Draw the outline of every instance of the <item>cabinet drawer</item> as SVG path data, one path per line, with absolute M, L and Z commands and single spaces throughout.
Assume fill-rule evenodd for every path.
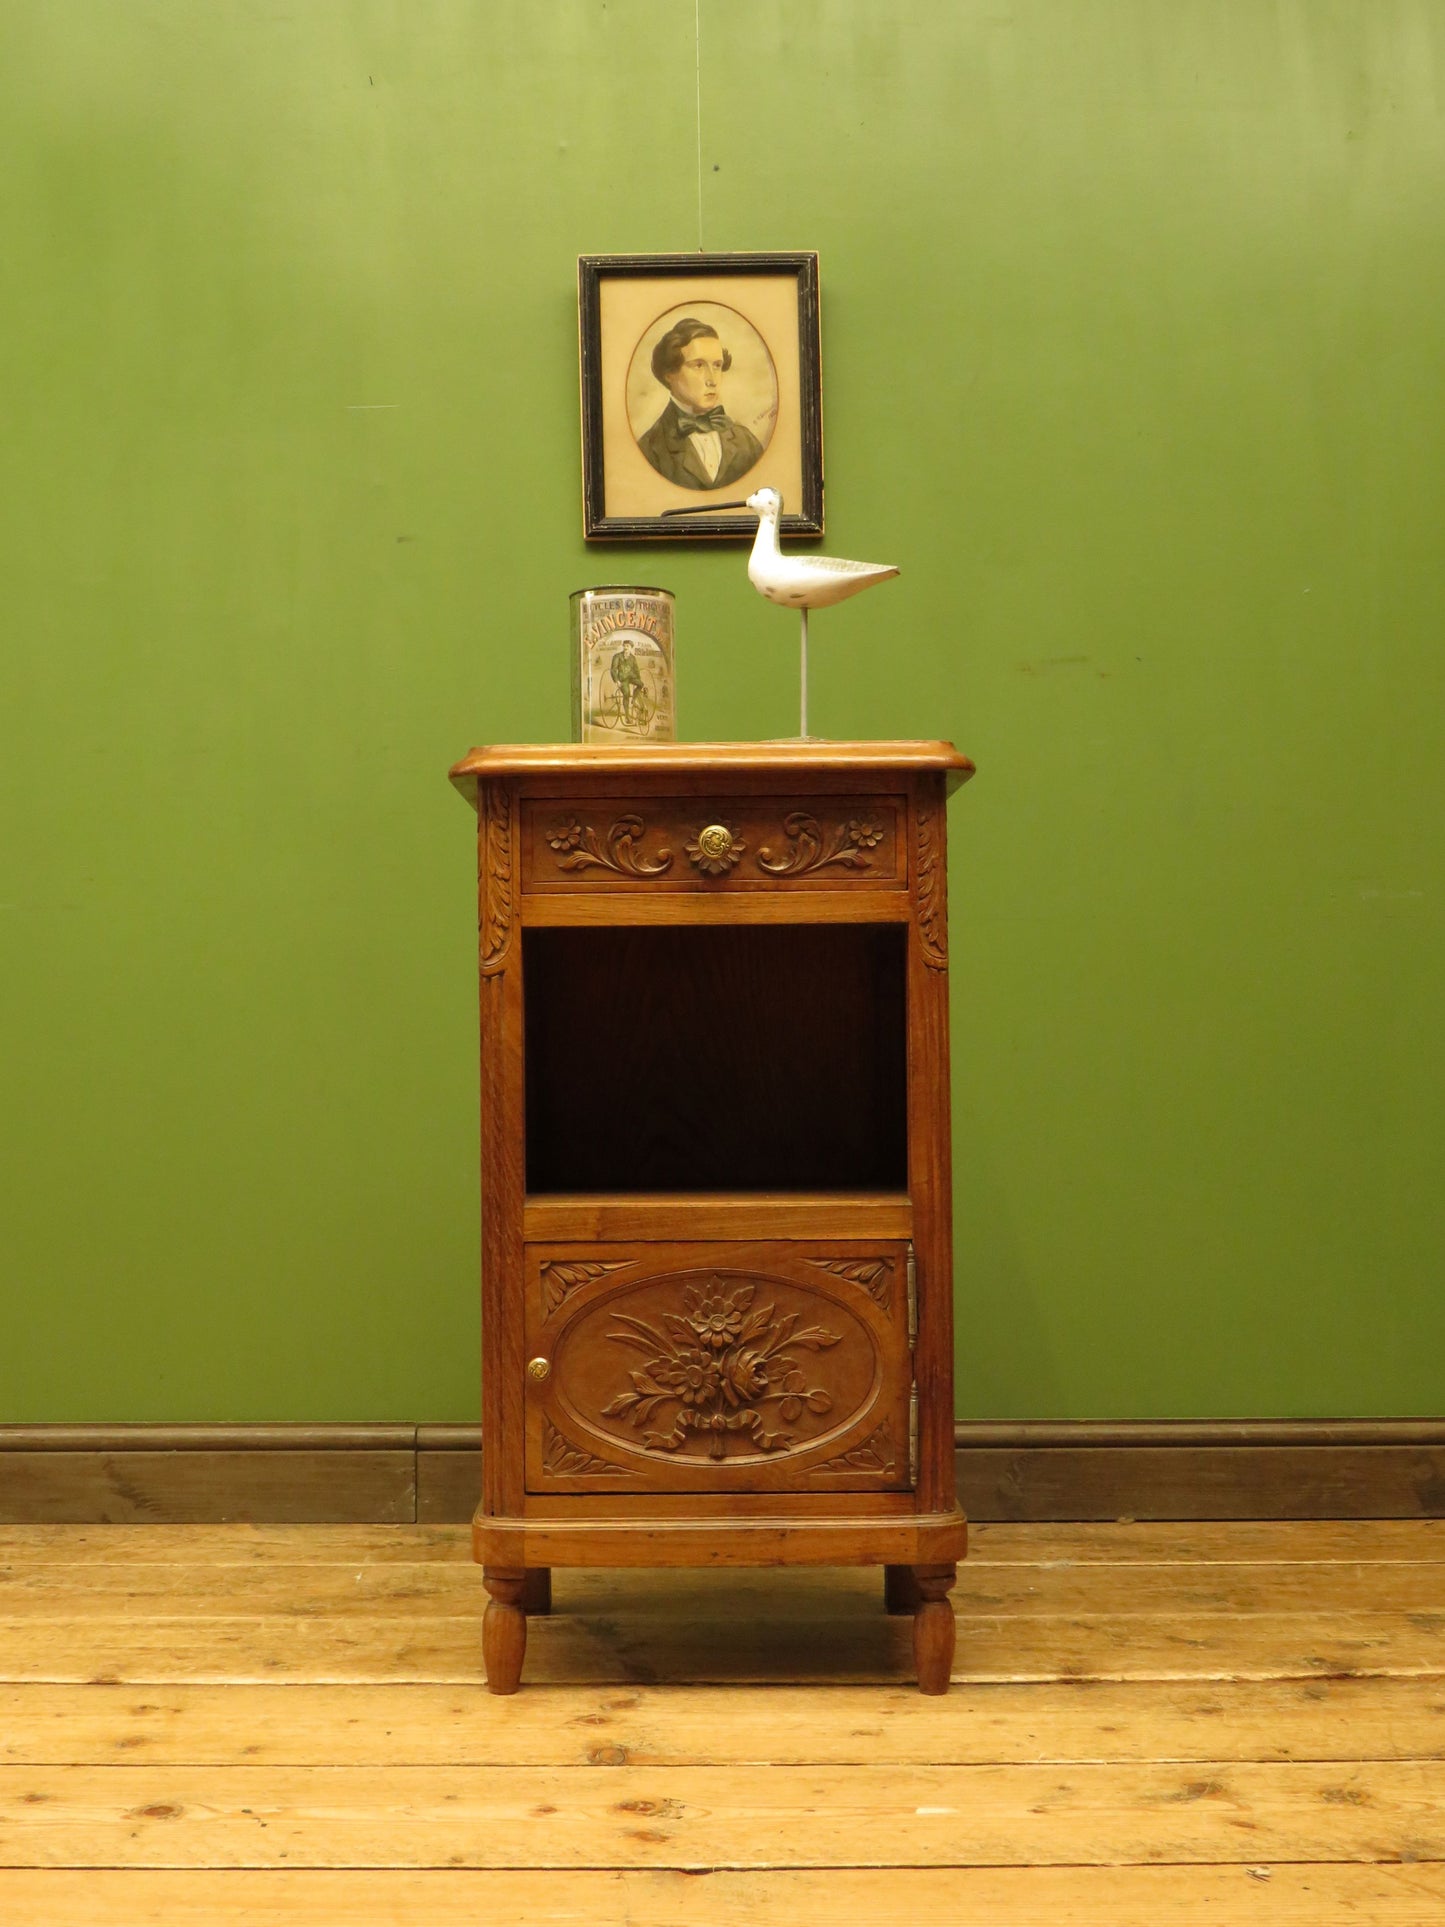
M 787 1242 L 529 1246 L 526 1257 L 526 1486 L 531 1492 L 814 1492 L 909 1489 L 912 1380 L 907 1245 L 903 1242 Z
M 858 796 L 667 798 L 633 801 L 623 798 L 536 798 L 522 805 L 522 883 L 525 891 L 564 892 L 603 888 L 666 891 L 722 891 L 779 887 L 907 886 L 904 797 L 874 794 Z

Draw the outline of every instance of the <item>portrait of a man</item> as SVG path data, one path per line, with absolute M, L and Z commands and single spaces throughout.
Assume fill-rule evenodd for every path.
M 579 261 L 579 321 L 584 533 L 588 539 L 750 541 L 756 523 L 739 499 L 766 483 L 786 504 L 780 524 L 784 534 L 822 534 L 822 440 L 817 257 L 814 253 L 582 256 Z
M 675 322 L 653 347 L 650 364 L 653 376 L 670 397 L 655 421 L 637 439 L 641 452 L 656 471 L 675 485 L 698 490 L 724 489 L 735 483 L 761 459 L 764 446 L 748 428 L 728 415 L 723 400 L 723 382 L 732 366 L 732 356 L 709 321 L 687 315 Z

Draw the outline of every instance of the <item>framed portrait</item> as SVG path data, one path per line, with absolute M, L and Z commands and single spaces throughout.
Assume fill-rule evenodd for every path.
M 761 487 L 773 487 L 783 498 L 783 533 L 823 533 L 823 475 L 817 254 L 811 252 L 580 257 L 579 279 L 584 527 L 586 539 L 751 538 L 757 517 L 739 503 Z

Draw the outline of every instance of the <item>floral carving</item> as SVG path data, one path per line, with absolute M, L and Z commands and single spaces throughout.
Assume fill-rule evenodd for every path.
M 609 827 L 604 841 L 593 826 L 581 824 L 575 816 L 562 819 L 545 832 L 547 843 L 556 855 L 557 867 L 563 871 L 576 872 L 599 868 L 619 874 L 646 877 L 658 875 L 670 868 L 673 859 L 671 850 L 660 849 L 654 858 L 645 857 L 637 846 L 645 834 L 643 819 L 629 813 Z
M 707 875 L 723 875 L 735 866 L 748 847 L 734 826 L 714 824 L 701 829 L 685 846 L 690 863 Z
M 805 812 L 793 812 L 784 819 L 783 828 L 791 847 L 775 858 L 765 846 L 758 851 L 757 866 L 772 875 L 801 875 L 833 864 L 860 870 L 873 867 L 870 853 L 884 838 L 886 826 L 874 817 L 853 817 L 825 832 L 817 818 Z
M 548 1474 L 555 1477 L 580 1474 L 621 1474 L 624 1468 L 587 1452 L 570 1441 L 545 1417 L 543 1423 L 544 1450 L 543 1455 L 543 1467 Z
M 619 1328 L 606 1336 L 645 1355 L 645 1367 L 629 1372 L 630 1387 L 605 1407 L 604 1416 L 622 1418 L 641 1429 L 647 1449 L 676 1452 L 695 1434 L 706 1436 L 710 1459 L 724 1459 L 728 1435 L 745 1433 L 754 1449 L 781 1452 L 796 1443 L 793 1432 L 770 1428 L 765 1408 L 772 1407 L 780 1426 L 791 1425 L 805 1410 L 823 1414 L 832 1408 L 831 1394 L 820 1387 L 809 1387 L 797 1351 L 822 1351 L 840 1342 L 841 1334 L 818 1326 L 802 1327 L 797 1312 L 779 1316 L 774 1302 L 754 1309 L 755 1284 L 714 1277 L 708 1287 L 686 1286 L 682 1294 L 683 1316 L 663 1312 L 657 1325 L 631 1315 L 615 1314 Z
M 918 859 L 918 922 L 924 961 L 934 969 L 947 969 L 947 946 L 946 872 L 940 857 L 936 824 L 937 814 L 933 803 L 920 801 L 916 808 Z
M 895 1467 L 895 1458 L 890 1429 L 886 1421 L 858 1445 L 821 1464 L 809 1469 L 820 1474 L 858 1471 L 883 1474 L 891 1473 Z
M 862 1287 L 885 1312 L 890 1309 L 893 1261 L 889 1256 L 855 1262 L 846 1260 L 814 1259 L 807 1261 L 814 1266 Z
M 631 1260 L 597 1262 L 546 1260 L 540 1267 L 541 1287 L 545 1311 L 549 1316 L 558 1309 L 572 1290 L 618 1269 L 627 1268 Z
M 512 907 L 512 876 L 510 798 L 507 788 L 499 783 L 484 783 L 481 796 L 482 826 L 479 841 L 479 881 L 482 910 L 481 921 L 480 966 L 483 974 L 493 974 L 503 967 L 509 942 Z

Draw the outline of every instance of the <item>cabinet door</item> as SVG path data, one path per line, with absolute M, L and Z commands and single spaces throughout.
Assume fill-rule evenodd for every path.
M 910 1487 L 911 1354 L 907 1245 L 901 1242 L 764 1243 L 530 1246 L 526 1262 L 527 1488 L 533 1492 L 892 1491 Z

